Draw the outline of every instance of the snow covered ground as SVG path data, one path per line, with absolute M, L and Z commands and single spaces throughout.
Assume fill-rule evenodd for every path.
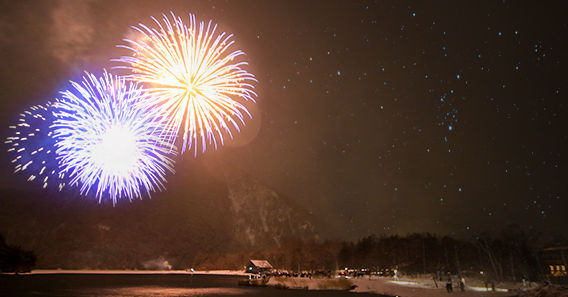
M 496 297 L 517 296 L 523 283 L 495 283 L 495 292 L 490 288 L 486 289 L 483 282 L 473 279 L 466 279 L 466 283 L 465 292 L 461 292 L 457 283 L 454 282 L 453 293 L 448 293 L 446 289 L 446 282 L 438 282 L 438 288 L 431 278 L 412 278 L 402 277 L 397 281 L 387 277 L 367 277 L 353 278 L 349 279 L 356 288 L 350 291 L 360 293 L 372 293 L 391 296 L 414 297 L 426 297 L 457 296 L 476 297 L 491 296 Z M 284 283 L 290 288 L 317 290 L 323 288 L 322 284 L 326 279 L 310 278 L 291 278 Z M 280 282 L 276 279 L 271 279 L 268 284 L 275 285 Z M 528 290 L 538 287 L 534 282 L 530 287 L 524 288 Z
M 498 297 L 507 296 L 513 296 L 517 295 L 517 291 L 510 291 L 512 284 L 496 284 L 495 291 L 486 288 L 481 282 L 477 282 L 473 280 L 466 279 L 465 292 L 461 292 L 457 283 L 454 284 L 452 293 L 448 293 L 445 286 L 447 282 L 438 282 L 438 288 L 432 279 L 409 278 L 401 277 L 397 282 L 390 278 L 385 278 L 381 277 L 373 278 L 363 278 L 352 279 L 353 284 L 357 286 L 352 292 L 370 292 L 383 295 L 411 297 L 429 297 L 446 296 L 450 295 L 455 296 L 469 296 L 473 297 L 490 296 Z

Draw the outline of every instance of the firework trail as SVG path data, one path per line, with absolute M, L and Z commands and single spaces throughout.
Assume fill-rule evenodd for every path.
M 141 104 L 152 111 L 154 115 L 161 118 L 169 129 L 176 132 L 170 135 L 169 142 L 173 145 L 179 133 L 183 129 L 182 153 L 194 146 L 196 156 L 199 139 L 204 153 L 207 145 L 213 144 L 217 149 L 217 137 L 223 146 L 223 132 L 232 137 L 229 125 L 240 131 L 239 122 L 244 126 L 244 114 L 251 116 L 247 109 L 233 97 L 255 102 L 253 96 L 257 96 L 249 82 L 256 82 L 254 75 L 242 69 L 246 62 L 233 63 L 233 59 L 245 53 L 239 50 L 227 54 L 225 53 L 234 42 L 230 40 L 232 36 L 223 32 L 213 39 L 217 26 L 210 21 L 207 26 L 202 22 L 197 25 L 194 15 L 190 15 L 189 28 L 172 13 L 173 22 L 163 14 L 163 24 L 153 18 L 159 29 L 150 28 L 142 24 L 133 28 L 143 36 L 136 40 L 125 40 L 131 46 L 118 46 L 134 51 L 134 56 L 124 56 L 116 60 L 128 65 L 115 67 L 130 69 L 132 73 L 129 78 L 145 83 L 145 87 L 152 95 L 143 100 Z
M 164 188 L 166 170 L 174 172 L 173 165 L 174 161 L 168 156 L 169 152 L 175 154 L 175 150 L 165 145 L 160 135 L 168 135 L 157 121 L 148 120 L 146 109 L 140 108 L 137 102 L 144 99 L 146 94 L 138 84 L 110 74 L 106 72 L 99 80 L 93 75 L 88 73 L 83 79 L 82 85 L 71 81 L 74 90 L 62 92 L 62 98 L 55 103 L 57 117 L 53 125 L 57 156 L 62 174 L 66 173 L 70 179 L 69 185 L 78 185 L 82 194 L 87 195 L 92 187 L 96 187 L 96 197 L 101 201 L 103 195 L 108 196 L 116 203 L 116 199 L 126 195 L 131 201 L 133 197 L 141 198 L 140 188 L 143 188 L 147 193 Z
M 65 186 L 64 175 L 59 173 L 58 166 L 55 154 L 55 141 L 53 137 L 53 131 L 50 127 L 55 119 L 54 108 L 50 101 L 43 105 L 36 105 L 21 113 L 17 124 L 9 127 L 12 131 L 5 141 L 10 147 L 8 151 L 13 158 L 11 162 L 15 165 L 14 173 L 21 172 L 29 173 L 28 181 L 41 181 L 43 188 L 47 188 L 49 183 L 53 183 L 57 184 L 60 190 Z

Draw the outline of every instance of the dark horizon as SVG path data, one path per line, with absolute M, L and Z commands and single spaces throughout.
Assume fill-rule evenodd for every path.
M 323 1 L 294 1 L 273 2 L 251 1 L 90 1 L 0 1 L 0 83 L 1 97 L 0 135 L 5 139 L 19 114 L 36 104 L 55 100 L 69 85 L 69 80 L 79 81 L 85 70 L 100 75 L 103 69 L 118 73 L 112 60 L 129 53 L 115 46 L 130 35 L 132 25 L 153 25 L 151 18 L 172 11 L 187 21 L 190 12 L 200 21 L 218 23 L 217 33 L 234 33 L 232 50 L 242 49 L 250 65 L 245 68 L 256 76 L 257 103 L 248 105 L 253 116 L 234 140 L 227 139 L 225 146 L 194 156 L 192 151 L 176 157 L 175 174 L 167 174 L 166 192 L 152 194 L 160 202 L 185 190 L 193 203 L 207 205 L 207 190 L 219 192 L 220 182 L 205 182 L 200 189 L 187 187 L 187 179 L 202 175 L 204 181 L 214 181 L 228 172 L 235 177 L 249 176 L 324 223 L 342 240 L 356 241 L 372 234 L 431 233 L 465 239 L 484 232 L 499 232 L 511 224 L 540 231 L 548 236 L 567 235 L 566 164 L 567 133 L 565 100 L 567 90 L 566 4 L 559 2 L 542 3 L 492 2 L 413 2 L 403 5 L 396 1 L 365 2 Z M 0 190 L 41 188 L 41 184 L 30 185 L 25 174 L 14 174 L 9 154 L 2 153 Z M 141 201 L 120 200 L 113 212 L 150 202 L 146 197 Z M 93 212 L 108 211 L 103 207 L 93 205 Z M 220 213 L 229 211 L 219 204 Z

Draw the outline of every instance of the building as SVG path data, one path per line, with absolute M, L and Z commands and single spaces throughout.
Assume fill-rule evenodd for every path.
M 246 273 L 251 273 L 255 274 L 262 273 L 266 273 L 271 272 L 273 268 L 271 264 L 266 260 L 249 260 L 249 262 L 247 266 L 246 267 Z
M 567 276 L 567 272 L 566 270 L 567 264 L 566 259 L 568 255 L 568 246 L 563 247 L 554 247 L 548 248 L 541 250 L 541 255 L 542 263 L 544 270 L 550 275 L 554 277 L 563 276 Z

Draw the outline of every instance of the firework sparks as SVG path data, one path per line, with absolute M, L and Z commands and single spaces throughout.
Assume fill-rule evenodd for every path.
M 57 184 L 60 190 L 65 186 L 64 175 L 59 173 L 58 166 L 55 155 L 55 142 L 52 136 L 53 132 L 50 126 L 55 119 L 54 112 L 54 108 L 50 101 L 43 105 L 36 105 L 21 113 L 17 124 L 9 127 L 12 131 L 11 135 L 7 137 L 5 143 L 11 147 L 8 150 L 9 154 L 14 156 L 11 162 L 15 165 L 14 173 L 23 172 L 29 173 L 28 181 L 41 181 L 43 188 L 47 188 L 49 183 L 53 183 Z
M 99 81 L 92 73 L 84 77 L 82 85 L 72 82 L 74 90 L 62 92 L 62 99 L 55 103 L 57 117 L 53 125 L 58 157 L 61 171 L 69 176 L 71 185 L 80 185 L 81 194 L 87 195 L 91 187 L 96 186 L 96 197 L 101 201 L 103 195 L 108 195 L 116 204 L 116 199 L 123 196 L 141 198 L 140 188 L 144 188 L 147 193 L 164 188 L 166 170 L 174 172 L 173 165 L 174 161 L 167 155 L 171 152 L 175 154 L 175 149 L 165 146 L 160 135 L 167 135 L 157 121 L 148 120 L 147 110 L 140 108 L 137 102 L 143 99 L 146 94 L 139 85 L 117 76 L 113 76 L 105 72 Z
M 197 155 L 198 139 L 201 143 L 203 153 L 207 146 L 213 144 L 217 149 L 217 138 L 223 146 L 223 133 L 227 133 L 232 138 L 230 125 L 240 132 L 239 122 L 244 126 L 244 114 L 251 116 L 247 109 L 234 98 L 254 101 L 256 95 L 250 82 L 256 82 L 254 75 L 241 68 L 246 62 L 232 63 L 235 58 L 245 54 L 239 50 L 227 54 L 225 53 L 234 42 L 230 40 L 232 36 L 223 32 L 213 39 L 217 26 L 210 21 L 207 26 L 202 22 L 197 25 L 194 15 L 190 15 L 189 28 L 172 13 L 173 23 L 163 14 L 163 24 L 153 18 L 160 29 L 150 28 L 142 24 L 138 27 L 131 27 L 141 33 L 142 38 L 135 41 L 125 40 L 131 46 L 119 46 L 135 52 L 132 57 L 126 56 L 116 60 L 129 65 L 116 67 L 132 70 L 133 74 L 127 77 L 146 83 L 146 89 L 153 94 L 141 103 L 144 107 L 154 110 L 153 114 L 163 119 L 169 129 L 177 132 L 170 135 L 169 142 L 173 145 L 179 133 L 183 129 L 182 153 L 193 146 Z

